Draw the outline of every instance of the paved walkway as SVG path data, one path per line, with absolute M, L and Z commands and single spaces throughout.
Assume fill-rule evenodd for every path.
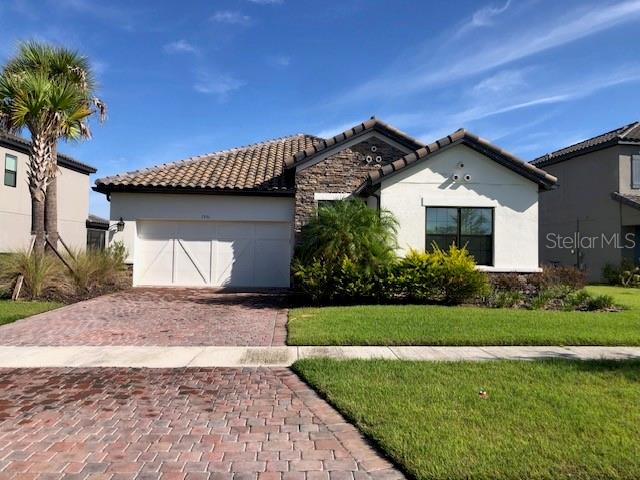
M 102 347 L 88 346 L 66 347 L 44 346 L 0 346 L 0 368 L 69 367 L 121 367 L 144 368 L 221 367 L 255 367 L 260 366 L 283 367 L 288 366 L 298 359 L 313 357 L 324 357 L 341 359 L 354 358 L 369 359 L 378 358 L 410 360 L 447 361 L 470 360 L 475 361 L 500 359 L 527 360 L 550 358 L 581 359 L 640 359 L 640 347 L 538 346 L 434 347 L 419 346 L 391 347 L 312 347 L 308 346 L 292 347 L 176 347 L 146 346 L 112 346 Z
M 238 369 L 89 369 L 26 369 L 0 370 L 0 479 L 72 479 L 98 478 L 111 479 L 318 480 L 395 480 L 403 477 L 366 442 L 358 431 L 287 369 L 270 368 Z
M 16 345 L 69 346 L 82 345 L 99 346 L 122 345 L 145 346 L 202 346 L 217 345 L 226 346 L 245 345 L 264 346 L 285 344 L 287 315 L 284 295 L 275 292 L 249 293 L 222 293 L 213 289 L 161 288 L 136 288 L 126 291 L 99 297 L 33 316 L 2 327 L 0 331 L 0 345 Z

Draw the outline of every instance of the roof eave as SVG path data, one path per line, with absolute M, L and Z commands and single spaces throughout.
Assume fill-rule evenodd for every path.
M 275 189 L 271 190 L 249 189 L 226 189 L 203 187 L 156 186 L 134 185 L 112 185 L 98 184 L 91 189 L 94 191 L 108 195 L 112 193 L 141 193 L 190 194 L 213 195 L 261 196 L 280 197 L 289 197 L 295 195 L 295 190 L 291 189 Z
M 85 174 L 92 174 L 97 172 L 97 168 L 79 161 L 65 154 L 57 154 L 57 164 L 70 170 Z M 7 132 L 3 132 L 3 135 L 0 135 L 0 145 L 2 145 L 13 150 L 29 155 L 30 153 L 29 142 L 14 135 L 8 136 Z
M 540 168 L 556 164 L 573 158 L 591 153 L 618 145 L 640 145 L 640 141 L 617 138 L 613 138 L 602 143 L 564 154 L 548 158 L 541 157 L 532 161 L 531 164 Z
M 354 126 L 328 139 L 323 139 L 315 145 L 293 155 L 284 161 L 285 170 L 294 168 L 306 162 L 322 152 L 337 147 L 346 142 L 355 139 L 372 132 L 377 132 L 406 147 L 412 150 L 416 150 L 422 147 L 422 143 L 405 133 L 386 123 L 372 117 L 372 118 Z
M 624 196 L 618 192 L 613 192 L 612 191 L 611 196 L 612 199 L 617 201 L 622 204 L 638 210 L 640 210 L 640 203 L 639 203 Z
M 397 161 L 382 167 L 375 171 L 370 173 L 366 181 L 357 188 L 356 192 L 363 194 L 370 191 L 374 187 L 414 164 L 427 160 L 432 156 L 455 146 L 462 144 L 479 152 L 507 168 L 536 183 L 545 190 L 554 189 L 557 183 L 557 178 L 545 172 L 534 166 L 528 167 L 526 163 L 507 153 L 472 134 L 460 130 L 402 158 L 403 163 L 399 166 L 394 165 Z

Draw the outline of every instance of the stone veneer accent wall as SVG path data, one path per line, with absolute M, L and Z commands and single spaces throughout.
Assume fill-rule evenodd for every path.
M 382 164 L 388 163 L 404 156 L 403 152 L 376 137 L 372 137 L 362 142 L 341 151 L 311 166 L 296 172 L 295 217 L 295 231 L 299 232 L 312 214 L 316 206 L 314 198 L 314 193 L 338 193 L 351 192 L 361 184 L 365 179 L 370 169 L 375 168 L 376 155 L 382 157 Z M 368 164 L 366 160 L 367 155 L 371 156 L 374 163 Z M 376 147 L 374 153 L 371 147 Z

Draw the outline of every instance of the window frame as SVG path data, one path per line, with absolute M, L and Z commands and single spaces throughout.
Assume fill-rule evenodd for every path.
M 431 206 L 425 205 L 425 226 L 424 230 L 425 238 L 425 251 L 429 251 L 430 245 L 429 234 L 427 233 L 428 217 L 428 208 L 457 209 L 456 241 L 456 245 L 462 247 L 461 243 L 462 233 L 462 216 L 461 211 L 464 209 L 490 210 L 491 214 L 491 259 L 490 263 L 482 264 L 476 262 L 477 266 L 487 267 L 491 267 L 495 266 L 495 207 L 491 206 L 478 207 L 468 206 L 447 206 L 443 205 Z
M 635 183 L 634 178 L 635 174 L 640 172 L 640 154 L 631 154 L 631 177 L 630 179 L 631 189 L 640 189 L 640 183 Z M 637 162 L 637 165 L 633 165 Z
M 18 160 L 17 156 L 9 153 L 5 153 L 4 171 L 4 175 L 3 182 L 4 186 L 15 188 L 17 187 Z M 8 170 L 7 165 L 8 161 L 10 158 L 14 160 L 15 170 Z M 13 174 L 13 184 L 7 183 L 7 174 L 9 173 Z
M 107 234 L 106 236 L 107 231 L 103 229 L 87 228 L 87 233 L 86 246 L 87 250 L 104 251 L 106 247 Z M 95 245 L 90 242 L 90 236 L 96 234 L 101 237 L 101 245 L 99 246 Z

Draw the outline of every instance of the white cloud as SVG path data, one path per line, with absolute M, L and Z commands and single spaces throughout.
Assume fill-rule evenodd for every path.
M 502 38 L 494 36 L 488 44 L 475 46 L 478 53 L 467 55 L 460 55 L 458 61 L 451 61 L 447 58 L 439 61 L 437 54 L 435 59 L 424 59 L 422 54 L 412 53 L 416 64 L 427 65 L 412 70 L 400 69 L 394 64 L 389 72 L 359 86 L 338 98 L 338 103 L 345 103 L 392 95 L 405 96 L 424 89 L 475 75 L 510 63 L 575 41 L 622 24 L 635 21 L 640 17 L 640 0 L 628 0 L 606 5 L 596 4 L 578 11 L 570 12 L 564 17 L 556 18 L 543 25 L 533 25 Z M 433 56 L 432 50 L 423 48 L 419 51 L 427 51 Z M 441 55 L 451 56 L 449 52 L 441 52 Z M 434 69 L 433 65 L 443 65 Z M 399 76 L 396 71 L 403 71 Z
M 196 47 L 184 39 L 178 40 L 164 45 L 163 50 L 169 54 L 184 53 L 196 54 L 200 52 Z
M 462 24 L 452 36 L 452 39 L 456 39 L 478 28 L 494 26 L 496 17 L 507 11 L 511 3 L 511 0 L 507 0 L 502 6 L 487 5 L 475 11 L 469 20 Z
M 527 86 L 526 75 L 531 69 L 521 69 L 519 70 L 507 70 L 499 72 L 484 79 L 476 84 L 473 88 L 473 94 L 480 95 L 502 93 Z
M 342 122 L 325 128 L 317 132 L 315 135 L 322 138 L 330 138 L 360 123 L 364 119 L 360 119 L 347 122 Z
M 211 16 L 211 20 L 215 22 L 247 26 L 252 24 L 253 22 L 251 17 L 240 12 L 236 11 L 223 10 L 215 13 Z
M 228 74 L 205 72 L 200 72 L 198 75 L 198 79 L 194 86 L 195 90 L 200 93 L 212 95 L 216 95 L 221 100 L 225 100 L 234 91 L 239 89 L 244 86 L 246 82 L 239 80 Z
M 613 72 L 609 72 L 577 82 L 569 82 L 536 90 L 529 88 L 523 88 L 519 90 L 510 92 L 499 92 L 482 96 L 471 96 L 468 104 L 459 106 L 455 109 L 432 110 L 424 113 L 397 114 L 386 117 L 388 121 L 402 128 L 423 128 L 423 133 L 418 137 L 427 141 L 432 141 L 450 133 L 456 129 L 462 127 L 468 128 L 469 124 L 491 117 L 529 108 L 564 104 L 585 98 L 605 89 L 627 83 L 640 82 L 640 66 L 625 67 Z
M 498 7 L 491 5 L 486 6 L 478 10 L 473 14 L 470 24 L 475 27 L 481 27 L 488 26 L 492 25 L 495 17 L 505 12 L 509 7 L 512 0 L 507 0 L 503 5 Z
M 279 67 L 287 67 L 290 65 L 291 61 L 291 57 L 287 55 L 275 55 L 267 57 L 267 63 L 272 66 Z

